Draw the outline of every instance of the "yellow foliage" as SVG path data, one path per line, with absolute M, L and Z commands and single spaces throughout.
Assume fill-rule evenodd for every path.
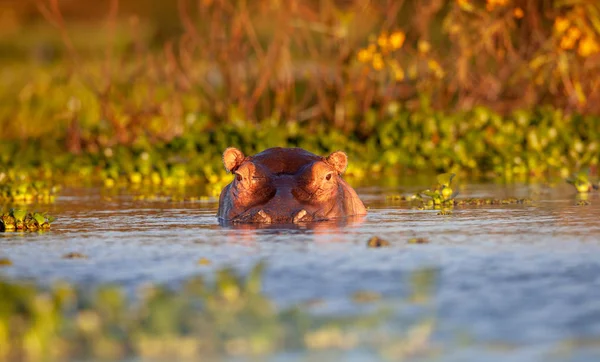
M 395 80 L 398 81 L 403 81 L 405 77 L 405 73 L 403 69 L 400 67 L 393 69 L 394 77 Z
M 461 9 L 466 11 L 471 12 L 475 9 L 474 8 L 470 1 L 471 0 L 456 0 L 456 2 Z
M 569 28 L 566 35 L 574 40 L 578 40 L 581 37 L 582 33 L 580 29 L 578 27 L 574 26 Z
M 564 36 L 561 40 L 560 44 L 560 48 L 564 49 L 565 50 L 573 49 L 575 45 L 576 40 L 570 37 L 566 36 Z
M 405 73 L 401 66 L 400 65 L 396 60 L 392 60 L 391 62 L 390 60 L 390 67 L 395 80 L 398 81 L 403 81 L 405 77 Z
M 570 20 L 564 17 L 557 17 L 555 20 L 554 24 L 554 28 L 557 33 L 561 34 L 567 30 L 570 26 Z
M 428 66 L 429 68 L 434 74 L 437 78 L 443 78 L 445 74 L 442 68 L 439 63 L 435 60 L 432 59 L 428 61 Z
M 367 49 L 362 49 L 358 52 L 357 57 L 358 61 L 362 63 L 366 63 L 370 62 L 373 56 L 372 52 Z
M 394 50 L 399 49 L 403 46 L 406 37 L 404 32 L 400 31 L 395 31 L 397 32 L 392 33 L 389 38 L 389 42 L 391 46 Z
M 576 26 L 572 26 L 568 28 L 568 29 L 561 39 L 560 44 L 560 49 L 567 50 L 574 49 L 578 40 L 582 37 L 582 31 Z M 582 48 L 580 44 L 579 50 L 589 55 L 586 51 L 593 51 L 593 44 L 590 44 L 588 40 L 588 43 Z
M 587 57 L 600 51 L 600 46 L 596 40 L 592 37 L 588 36 L 584 36 L 579 43 L 578 49 L 577 51 L 579 55 L 583 57 Z
M 575 91 L 576 96 L 578 101 L 580 104 L 584 104 L 586 101 L 587 100 L 582 87 L 581 83 L 578 81 L 574 81 L 573 84 Z
M 518 19 L 520 19 L 524 17 L 524 11 L 519 7 L 518 7 L 513 10 L 513 16 Z
M 375 70 L 380 70 L 384 68 L 384 63 L 382 55 L 379 53 L 374 54 L 372 64 L 372 65 Z
M 500 7 L 507 5 L 508 1 L 509 0 L 487 0 L 486 3 L 486 9 L 489 11 L 493 11 L 495 8 Z
M 390 44 L 389 45 L 389 40 L 386 32 L 382 32 L 377 39 L 377 43 L 382 50 L 387 50 Z
M 418 45 L 418 51 L 423 54 L 427 54 L 430 50 L 431 49 L 431 45 L 428 41 L 424 40 L 419 40 Z

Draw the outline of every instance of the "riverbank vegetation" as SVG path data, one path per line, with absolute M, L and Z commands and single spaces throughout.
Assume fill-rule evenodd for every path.
M 341 148 L 350 155 L 349 179 L 395 179 L 416 172 L 453 172 L 461 175 L 523 180 L 568 175 L 587 166 L 596 174 L 600 152 L 599 79 L 593 75 L 600 71 L 600 5 L 588 1 L 540 2 L 526 0 L 397 2 L 347 1 L 294 1 L 286 5 L 279 1 L 177 1 L 171 5 L 112 0 L 105 4 L 83 5 L 55 0 L 39 0 L 37 6 L 19 5 L 4 10 L 0 87 L 0 164 L 13 173 L 0 172 L 0 182 L 30 182 L 43 179 L 110 186 L 129 184 L 173 186 L 197 183 L 207 185 L 205 195 L 214 195 L 228 179 L 219 159 L 223 149 L 233 145 L 251 154 L 272 146 L 298 146 L 323 155 Z M 90 13 L 107 15 L 101 20 L 90 20 Z

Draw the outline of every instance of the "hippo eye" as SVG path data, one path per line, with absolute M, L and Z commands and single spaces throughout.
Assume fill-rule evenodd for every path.
M 328 181 L 330 181 L 332 177 L 332 174 L 330 173 L 326 175 L 325 179 Z

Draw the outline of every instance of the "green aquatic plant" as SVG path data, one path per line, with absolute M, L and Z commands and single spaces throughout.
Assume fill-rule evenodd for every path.
M 55 201 L 56 195 L 61 188 L 58 186 L 49 186 L 45 181 L 15 181 L 8 178 L 2 179 L 0 176 L 0 203 L 16 203 L 21 204 L 42 203 L 51 203 Z M 26 178 L 26 179 L 34 177 L 33 175 L 20 175 L 20 178 Z
M 25 210 L 17 210 L 11 209 L 10 214 L 14 219 L 15 221 L 15 228 L 18 230 L 22 230 L 25 226 L 24 222 L 27 215 L 27 211 Z
M 450 173 L 444 173 L 437 176 L 437 183 L 432 189 L 428 189 L 411 195 L 404 195 L 394 194 L 385 196 L 385 200 L 389 202 L 405 202 L 412 206 L 422 210 L 429 210 L 433 209 L 440 210 L 436 215 L 448 216 L 453 214 L 451 209 L 455 207 L 466 206 L 497 205 L 522 204 L 530 204 L 534 201 L 529 198 L 522 198 L 510 197 L 501 199 L 497 198 L 456 198 L 458 192 L 453 189 L 453 181 L 456 174 Z
M 377 236 L 372 236 L 367 242 L 367 247 L 372 248 L 388 247 L 392 245 L 391 244 L 390 242 Z
M 352 299 L 355 303 L 371 303 L 379 300 L 383 297 L 380 293 L 372 291 L 366 290 L 359 290 L 352 294 L 351 300 Z
M 217 270 L 213 281 L 200 277 L 194 277 L 173 288 L 157 285 L 148 285 L 139 291 L 135 302 L 129 300 L 121 287 L 103 285 L 91 290 L 60 283 L 49 289 L 26 282 L 0 280 L 0 361 L 127 360 L 131 359 L 166 360 L 217 360 L 228 357 L 241 357 L 265 359 L 272 353 L 308 350 L 344 351 L 348 348 L 375 348 L 384 350 L 411 341 L 411 332 L 405 336 L 387 332 L 385 340 L 359 337 L 374 334 L 390 318 L 390 313 L 374 304 L 382 295 L 357 291 L 348 297 L 358 303 L 373 303 L 374 308 L 369 312 L 354 316 L 339 316 L 315 315 L 302 307 L 279 309 L 262 291 L 263 263 L 258 263 L 245 277 L 227 267 Z M 422 300 L 428 299 L 422 294 L 431 292 L 431 288 L 414 285 Z M 417 320 L 414 324 L 409 322 L 402 331 L 420 327 L 422 321 Z M 429 350 L 429 335 L 422 341 L 424 353 Z
M 21 209 L 12 209 L 8 212 L 0 215 L 0 231 L 12 231 L 16 230 L 21 231 L 27 231 L 46 230 L 50 229 L 50 225 L 56 218 L 37 212 L 32 213 Z
M 420 237 L 413 237 L 415 238 L 411 238 L 406 242 L 409 244 L 426 244 L 430 242 L 429 239 Z
M 62 256 L 63 259 L 87 259 L 88 257 L 87 255 L 77 252 L 70 252 Z
M 594 189 L 598 189 L 598 185 L 594 185 L 590 180 L 590 169 L 585 169 L 571 175 L 570 177 L 566 179 L 566 182 L 574 186 L 578 193 L 586 193 L 591 191 Z
M 135 144 L 108 144 L 85 150 L 76 155 L 68 152 L 60 142 L 47 141 L 42 144 L 30 143 L 17 147 L 10 140 L 0 145 L 6 157 L 0 159 L 0 166 L 6 170 L 4 178 L 0 175 L 0 201 L 34 202 L 38 193 L 40 200 L 52 200 L 56 192 L 47 184 L 102 185 L 114 189 L 128 188 L 135 191 L 152 188 L 174 194 L 185 187 L 199 187 L 199 196 L 215 198 L 231 178 L 222 166 L 221 153 L 227 147 L 237 145 L 247 154 L 257 153 L 275 144 L 302 147 L 316 153 L 327 153 L 342 148 L 352 161 L 345 175 L 351 183 L 360 184 L 376 178 L 390 185 L 398 184 L 403 176 L 413 172 L 428 176 L 435 170 L 448 170 L 450 175 L 498 178 L 508 181 L 535 181 L 542 178 L 568 174 L 571 169 L 585 165 L 596 169 L 599 161 L 600 132 L 594 131 L 598 118 L 563 114 L 560 110 L 546 109 L 503 115 L 479 107 L 467 112 L 448 112 L 423 109 L 410 112 L 400 107 L 392 114 L 384 113 L 370 121 L 367 129 L 336 133 L 329 125 L 321 124 L 311 127 L 302 123 L 291 126 L 266 119 L 250 123 L 242 121 L 237 124 L 209 122 L 182 126 L 185 132 L 171 139 Z M 456 187 L 450 184 L 429 197 L 441 201 L 452 196 Z M 267 133 L 278 136 L 269 141 L 262 139 Z M 33 185 L 37 180 L 44 181 L 46 185 Z M 12 159 L 20 159 L 20 164 L 13 164 Z M 99 134 L 101 139 L 108 134 Z M 45 152 L 39 152 L 41 146 Z
M 450 207 L 454 205 L 452 201 L 458 194 L 458 192 L 453 190 L 451 185 L 455 175 L 454 173 L 445 173 L 437 176 L 437 181 L 438 183 L 433 190 L 428 189 L 418 193 L 429 198 L 429 200 L 425 201 L 425 205 L 431 207 L 435 208 L 446 207 Z
M 16 229 L 16 225 L 15 218 L 9 213 L 5 213 L 0 216 L 0 231 L 11 231 Z

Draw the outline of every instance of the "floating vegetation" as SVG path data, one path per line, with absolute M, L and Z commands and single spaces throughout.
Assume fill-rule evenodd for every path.
M 299 307 L 278 310 L 269 298 L 261 292 L 263 264 L 257 264 L 246 277 L 241 277 L 230 269 L 220 269 L 216 273 L 214 282 L 208 282 L 201 277 L 193 277 L 174 289 L 153 285 L 147 286 L 139 292 L 135 303 L 129 302 L 123 290 L 116 286 L 101 286 L 89 292 L 67 284 L 57 284 L 48 290 L 28 283 L 0 280 L 0 361 L 153 359 L 151 360 L 212 360 L 224 356 L 263 356 L 280 351 L 321 350 L 345 350 L 350 347 L 387 349 L 394 345 L 414 342 L 414 331 L 423 327 L 423 322 L 410 323 L 399 330 L 407 332 L 387 333 L 385 340 L 370 337 L 377 327 L 389 320 L 390 314 L 380 308 L 358 316 L 316 316 Z M 351 298 L 358 303 L 376 302 L 381 296 L 375 293 L 357 292 Z M 431 333 L 417 338 L 427 352 Z M 395 355 L 396 359 L 407 356 L 401 353 Z M 427 323 L 432 321 L 427 314 Z
M 384 179 L 392 184 L 409 171 L 428 174 L 434 170 L 449 170 L 448 175 L 499 177 L 508 181 L 533 181 L 550 176 L 563 175 L 582 164 L 597 167 L 599 159 L 596 145 L 600 143 L 600 133 L 582 133 L 582 129 L 592 130 L 597 121 L 591 117 L 583 117 L 580 127 L 575 128 L 572 117 L 557 111 L 542 111 L 503 116 L 479 108 L 470 112 L 453 114 L 423 110 L 412 112 L 400 108 L 395 114 L 372 120 L 368 133 L 360 136 L 360 143 L 356 133 L 334 132 L 323 125 L 315 132 L 301 124 L 289 128 L 269 120 L 257 121 L 252 128 L 222 123 L 184 126 L 182 134 L 170 140 L 138 145 L 111 145 L 74 155 L 67 152 L 61 144 L 45 143 L 45 152 L 27 144 L 21 150 L 6 142 L 0 148 L 6 159 L 21 157 L 26 167 L 19 166 L 19 170 L 33 180 L 53 180 L 77 184 L 88 183 L 104 185 L 107 189 L 153 187 L 157 189 L 177 190 L 185 186 L 201 186 L 201 192 L 198 196 L 215 197 L 232 178 L 222 167 L 221 154 L 226 147 L 236 145 L 249 154 L 259 152 L 275 143 L 301 147 L 316 153 L 326 153 L 339 149 L 346 151 L 353 162 L 345 175 L 353 184 L 372 179 Z M 440 182 L 440 188 L 424 192 L 423 197 L 431 199 L 433 204 L 451 199 L 456 187 Z M 22 200 L 31 199 L 32 191 L 13 191 L 6 198 Z M 390 195 L 388 201 L 410 201 L 403 195 Z M 0 158 L 0 166 L 11 169 L 16 167 Z M 141 194 L 139 199 L 152 199 L 154 194 Z M 557 134 L 569 135 L 569 139 L 562 140 Z M 20 187 L 13 183 L 9 189 L 14 190 Z M 575 149 L 570 140 L 578 139 Z M 205 137 L 208 128 L 213 136 Z
M 211 263 L 210 259 L 203 257 L 198 260 L 198 264 L 201 265 L 206 266 L 211 264 Z
M 453 189 L 452 182 L 455 175 L 450 173 L 445 173 L 437 176 L 438 183 L 431 189 L 419 192 L 412 195 L 400 195 L 398 194 L 386 195 L 386 201 L 393 202 L 405 202 L 421 210 L 431 210 L 433 209 L 440 210 L 436 215 L 452 215 L 452 208 L 459 206 L 503 205 L 518 204 L 530 204 L 534 201 L 529 198 L 522 198 L 510 197 L 501 199 L 495 198 L 465 198 L 457 199 L 458 192 Z
M 590 192 L 594 189 L 598 189 L 599 185 L 593 184 L 590 180 L 590 169 L 586 169 L 575 173 L 570 177 L 566 179 L 566 182 L 574 186 L 577 192 L 582 194 Z
M 406 201 L 410 200 L 410 196 L 407 196 L 398 194 L 394 194 L 392 195 L 386 195 L 385 199 L 388 201 L 394 202 L 394 201 L 398 202 L 399 201 Z
M 372 248 L 387 247 L 391 245 L 392 244 L 388 241 L 383 239 L 377 236 L 374 236 L 369 239 L 367 243 L 367 247 Z
M 41 181 L 27 182 L 20 182 L 2 181 L 3 178 L 0 174 L 0 203 L 17 203 L 21 204 L 42 203 L 51 203 L 55 201 L 56 195 L 60 188 L 59 186 L 48 186 L 46 182 Z
M 372 303 L 372 302 L 380 300 L 382 298 L 381 294 L 373 291 L 364 290 L 360 290 L 355 292 L 352 296 L 352 300 L 356 303 Z
M 62 256 L 63 259 L 87 259 L 88 257 L 87 255 L 77 252 L 70 252 Z
M 429 243 L 429 239 L 426 238 L 416 237 L 408 240 L 408 244 L 424 244 Z
M 103 184 L 106 188 L 130 186 L 160 187 L 161 189 L 168 188 L 179 188 L 200 183 L 204 179 L 197 175 L 189 174 L 187 165 L 181 160 L 169 160 L 170 157 L 162 157 L 154 152 L 143 152 L 138 155 L 132 154 L 128 154 L 128 150 L 124 149 L 119 152 L 120 155 L 125 155 L 125 159 L 114 160 L 112 153 L 106 160 L 100 173 Z
M 1 258 L 0 259 L 0 267 L 12 266 L 11 265 L 13 264 L 11 260 L 9 258 L 3 257 Z
M 161 194 L 163 195 L 151 194 L 142 194 L 133 196 L 133 200 L 137 201 L 158 202 L 207 202 L 212 200 L 207 196 L 192 196 L 176 194 L 172 195 L 167 195 Z
M 8 212 L 0 215 L 0 231 L 31 231 L 46 230 L 50 229 L 50 225 L 55 219 L 51 216 L 37 212 L 32 213 L 21 209 L 12 209 Z
M 456 206 L 470 206 L 493 205 L 499 205 L 522 204 L 530 204 L 534 201 L 529 198 L 522 198 L 511 197 L 502 199 L 490 198 L 468 198 L 464 199 L 454 200 L 453 205 Z
M 419 193 L 419 196 L 424 196 L 429 198 L 428 200 L 424 200 L 424 204 L 429 207 L 437 208 L 452 204 L 453 200 L 458 193 L 451 188 L 451 183 L 456 174 L 450 173 L 445 173 L 437 176 L 438 184 L 431 190 L 426 190 Z

